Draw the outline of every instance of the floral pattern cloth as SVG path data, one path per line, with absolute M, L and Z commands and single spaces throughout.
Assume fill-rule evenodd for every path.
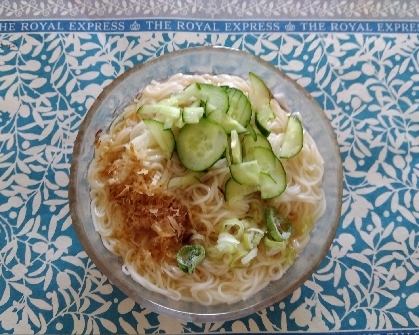
M 84 32 L 0 32 L 0 237 L 0 333 L 138 333 L 223 332 L 348 331 L 404 329 L 419 329 L 419 87 L 419 39 L 416 33 L 314 33 L 144 32 L 106 33 Z M 69 212 L 67 191 L 73 144 L 83 117 L 103 88 L 119 75 L 136 65 L 174 50 L 203 45 L 218 45 L 240 49 L 260 57 L 278 67 L 307 90 L 324 109 L 336 133 L 343 161 L 344 183 L 342 215 L 338 232 L 327 256 L 314 274 L 295 292 L 279 303 L 242 319 L 217 323 L 199 324 L 177 321 L 143 308 L 124 295 L 101 274 L 83 250 L 74 232 Z M 0 18 L 6 17 L 14 9 L 45 10 L 46 6 L 54 11 L 53 2 L 24 2 L 2 1 L 0 5 Z M 161 11 L 177 7 L 174 1 L 155 1 Z M 106 9 L 129 4 L 135 10 L 134 1 L 108 2 Z M 81 3 L 72 9 L 89 11 Z M 413 1 L 406 6 L 415 14 Z M 147 5 L 148 1 L 137 1 L 139 6 Z

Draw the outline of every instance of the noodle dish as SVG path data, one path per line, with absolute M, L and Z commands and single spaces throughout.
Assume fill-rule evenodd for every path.
M 105 88 L 86 115 L 80 128 L 74 147 L 69 189 L 70 209 L 75 230 L 87 254 L 112 283 L 143 306 L 167 315 L 189 321 L 218 321 L 241 317 L 259 310 L 281 300 L 298 288 L 315 270 L 327 253 L 339 223 L 342 192 L 342 176 L 340 155 L 334 132 L 324 113 L 311 96 L 276 68 L 247 53 L 222 48 L 204 47 L 177 51 L 142 64 L 128 71 Z

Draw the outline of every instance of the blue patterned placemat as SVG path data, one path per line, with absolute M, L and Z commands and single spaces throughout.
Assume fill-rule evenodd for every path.
M 412 330 L 419 327 L 419 182 L 419 87 L 419 35 L 401 31 L 397 34 L 383 34 L 376 31 L 349 34 L 330 32 L 331 26 L 324 32 L 235 32 L 178 32 L 152 31 L 126 32 L 70 31 L 68 19 L 60 23 L 68 29 L 45 32 L 5 31 L 12 21 L 1 21 L 0 44 L 0 237 L 0 333 L 141 333 L 298 331 L 303 330 L 322 332 L 326 331 L 382 329 L 389 335 L 391 329 Z M 283 301 L 243 319 L 219 323 L 197 324 L 176 321 L 142 308 L 124 295 L 99 272 L 83 251 L 72 228 L 68 205 L 67 190 L 73 143 L 84 115 L 102 89 L 116 77 L 135 65 L 174 50 L 210 44 L 236 48 L 256 55 L 277 66 L 309 91 L 325 110 L 337 135 L 342 155 L 344 175 L 344 195 L 340 227 L 329 254 L 313 276 L 299 289 Z M 284 27 L 289 21 L 271 21 Z M 16 29 L 24 21 L 14 21 Z M 7 1 L 2 1 L 0 8 L 6 8 Z M 72 20 L 78 25 L 85 21 Z

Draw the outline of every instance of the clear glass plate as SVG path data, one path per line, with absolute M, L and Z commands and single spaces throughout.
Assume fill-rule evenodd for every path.
M 102 273 L 123 292 L 141 305 L 153 311 L 179 319 L 195 322 L 213 322 L 239 318 L 258 311 L 283 299 L 304 283 L 316 269 L 327 253 L 335 235 L 340 220 L 342 191 L 342 169 L 340 153 L 335 134 L 324 112 L 313 98 L 296 83 L 272 65 L 246 52 L 216 47 L 200 47 L 173 52 L 134 67 L 116 79 L 102 92 L 86 115 L 75 142 L 70 175 L 69 194 L 70 211 L 74 227 L 82 245 L 88 255 Z M 93 159 L 95 134 L 100 129 L 106 130 L 127 104 L 148 84 L 153 80 L 163 80 L 177 73 L 196 73 L 231 74 L 247 78 L 249 70 L 256 73 L 263 79 L 275 95 L 282 95 L 290 110 L 300 112 L 303 118 L 304 125 L 316 142 L 325 163 L 325 177 L 322 184 L 326 195 L 327 208 L 321 219 L 317 221 L 309 243 L 295 263 L 280 280 L 274 281 L 262 290 L 246 300 L 231 304 L 220 304 L 212 306 L 204 306 L 198 303 L 176 301 L 154 292 L 144 289 L 121 271 L 122 260 L 107 250 L 102 243 L 94 228 L 90 212 L 90 190 L 87 179 L 88 166 Z

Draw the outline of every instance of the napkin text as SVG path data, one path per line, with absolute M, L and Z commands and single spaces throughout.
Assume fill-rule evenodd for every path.
M 419 33 L 419 21 L 402 21 L 398 22 L 376 21 L 331 21 L 325 20 L 321 21 L 257 20 L 242 20 L 238 21 L 224 20 L 201 20 L 179 19 L 154 19 L 101 20 L 40 20 L 18 21 L 0 21 L 0 33 L 23 32 L 88 32 L 97 33 L 101 32 L 110 33 L 141 32 L 179 32 L 202 33 L 266 33 L 270 32 L 287 33 L 340 33 L 389 33 L 400 34 Z

